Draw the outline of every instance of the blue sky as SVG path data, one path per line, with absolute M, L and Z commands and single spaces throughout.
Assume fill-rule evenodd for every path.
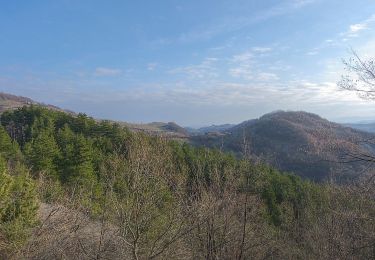
M 276 110 L 304 110 L 316 113 L 334 121 L 356 121 L 366 119 L 375 119 L 375 102 L 361 100 L 352 93 L 338 90 L 336 83 L 343 72 L 342 59 L 350 56 L 349 48 L 353 48 L 363 57 L 375 57 L 375 0 L 347 0 L 234 0 L 196 1 L 169 0 L 151 1 L 102 0 L 10 1 L 0 0 L 0 91 L 25 96 L 96 117 L 134 122 L 173 121 L 186 126 L 197 126 L 224 123 L 237 123 Z

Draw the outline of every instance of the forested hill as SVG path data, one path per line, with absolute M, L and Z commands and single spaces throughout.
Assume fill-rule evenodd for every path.
M 349 123 L 343 124 L 348 127 L 349 127 L 363 131 L 371 133 L 375 133 L 375 122 L 371 122 L 369 123 Z
M 375 146 L 369 143 L 364 144 L 363 140 L 375 140 L 375 134 L 367 133 L 331 122 L 311 113 L 301 112 L 289 112 L 279 111 L 262 116 L 258 119 L 249 120 L 237 125 L 221 125 L 202 128 L 195 130 L 191 129 L 187 130 L 173 122 L 166 123 L 158 122 L 143 124 L 138 124 L 122 122 L 118 122 L 119 127 L 125 127 L 132 131 L 145 133 L 151 135 L 163 135 L 170 139 L 183 140 L 197 146 L 203 146 L 213 148 L 222 149 L 228 152 L 232 152 L 239 157 L 244 156 L 244 145 L 246 145 L 246 154 L 254 159 L 263 161 L 283 171 L 287 171 L 312 180 L 323 181 L 330 178 L 336 181 L 351 181 L 361 175 L 366 173 L 367 166 L 361 162 L 343 164 L 339 162 L 347 161 L 347 154 L 374 154 Z M 0 92 L 0 111 L 12 110 L 22 106 L 39 105 L 50 109 L 75 115 L 75 113 L 63 110 L 54 106 L 41 104 L 30 99 Z M 96 122 L 117 123 L 103 120 L 95 119 Z
M 365 140 L 375 140 L 375 135 L 350 128 L 329 121 L 314 114 L 303 112 L 291 112 L 279 111 L 267 114 L 257 119 L 246 121 L 225 131 L 226 132 L 219 135 L 208 134 L 195 136 L 191 138 L 193 144 L 197 145 L 223 149 L 229 152 L 233 152 L 242 156 L 245 152 L 249 156 L 262 160 L 269 163 L 280 170 L 293 172 L 301 176 L 320 181 L 332 178 L 338 181 L 356 178 L 360 174 L 364 174 L 367 166 L 363 162 L 342 164 L 350 159 L 348 155 L 353 154 L 373 154 L 375 146 Z
M 136 123 L 122 122 L 118 121 L 117 123 L 128 128 L 133 131 L 143 132 L 148 134 L 155 135 L 165 135 L 171 138 L 180 139 L 187 139 L 189 135 L 187 130 L 173 122 L 165 123 L 161 122 L 143 123 L 145 124 Z M 64 112 L 73 115 L 77 114 L 72 111 L 60 108 L 56 106 L 35 101 L 29 98 L 0 92 L 0 114 L 5 111 L 9 110 L 13 110 L 25 106 L 35 105 L 58 111 Z M 97 121 L 101 121 L 101 119 L 96 118 Z
M 0 113 L 10 109 L 14 109 L 20 107 L 31 104 L 35 104 L 37 103 L 28 98 L 17 96 L 0 92 Z
M 1 113 L 8 110 L 12 110 L 23 107 L 24 106 L 37 105 L 48 108 L 54 110 L 67 112 L 66 113 L 74 114 L 74 112 L 68 110 L 64 110 L 56 106 L 48 104 L 41 103 L 33 100 L 29 98 L 5 93 L 4 92 L 0 92 L 0 113 Z
M 73 115 L 36 106 L 29 106 L 2 113 L 0 121 L 0 259 L 263 259 L 267 258 L 280 259 L 370 259 L 374 257 L 375 226 L 373 221 L 375 216 L 375 207 L 372 192 L 363 192 L 362 186 L 340 187 L 333 185 L 320 185 L 305 181 L 294 175 L 280 172 L 262 164 L 255 164 L 247 160 L 239 160 L 228 154 L 205 148 L 197 148 L 161 137 L 132 132 L 121 126 L 107 121 L 97 121 L 82 114 Z

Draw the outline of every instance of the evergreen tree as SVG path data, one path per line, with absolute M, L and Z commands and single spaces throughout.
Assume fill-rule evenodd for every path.
M 36 218 L 38 206 L 37 195 L 34 181 L 29 176 L 25 168 L 19 165 L 14 169 L 12 175 L 8 173 L 8 170 L 5 165 L 5 160 L 0 156 L 0 234 L 5 235 L 8 242 L 8 248 L 16 247 L 23 242 L 24 242 L 29 234 L 30 229 L 37 223 Z
M 0 126 L 0 154 L 5 157 L 4 158 L 8 160 L 10 159 L 14 159 L 19 156 L 20 156 L 20 152 L 18 146 L 16 142 L 12 142 L 11 138 L 2 126 Z
M 57 138 L 57 142 L 59 146 L 60 150 L 60 159 L 58 165 L 59 170 L 60 174 L 60 178 L 62 182 L 66 183 L 73 173 L 75 169 L 75 146 L 76 136 L 66 123 L 63 128 L 58 131 Z
M 55 176 L 57 175 L 56 168 L 56 164 L 59 157 L 59 149 L 57 144 L 50 130 L 42 130 L 37 137 L 30 142 L 26 144 L 25 148 L 25 152 L 27 160 L 29 164 L 32 168 L 33 172 L 37 173 L 40 172 L 46 172 L 48 175 Z
M 77 181 L 78 183 L 83 184 L 91 183 L 95 181 L 95 178 L 93 164 L 93 150 L 90 142 L 82 135 L 77 135 L 75 139 L 74 150 L 74 172 L 71 180 Z

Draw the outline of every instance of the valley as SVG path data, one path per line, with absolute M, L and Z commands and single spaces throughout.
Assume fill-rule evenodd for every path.
M 196 129 L 182 127 L 173 122 L 166 123 L 158 122 L 140 124 L 123 122 L 112 122 L 127 127 L 130 131 L 141 132 L 155 136 L 164 136 L 171 139 L 186 142 L 198 147 L 206 147 L 232 153 L 238 158 L 245 157 L 267 163 L 282 171 L 292 172 L 302 177 L 316 181 L 326 181 L 330 179 L 338 182 L 349 181 L 367 173 L 367 163 L 359 162 L 343 163 L 351 159 L 351 155 L 362 154 L 373 155 L 375 150 L 375 134 L 363 131 L 364 127 L 353 127 L 349 124 L 343 125 L 329 121 L 311 113 L 300 111 L 278 111 L 264 115 L 258 119 L 252 119 L 236 125 L 232 124 L 216 125 Z M 51 105 L 45 105 L 30 99 L 3 93 L 0 100 L 0 106 L 3 111 L 29 105 L 40 105 L 47 108 L 59 111 L 67 111 Z M 72 112 L 67 113 L 76 114 Z

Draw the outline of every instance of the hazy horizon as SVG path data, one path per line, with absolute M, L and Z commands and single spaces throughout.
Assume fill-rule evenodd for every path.
M 148 121 L 125 121 L 121 119 L 111 118 L 104 118 L 96 117 L 90 113 L 86 113 L 83 111 L 74 111 L 66 107 L 58 107 L 61 109 L 75 113 L 84 113 L 89 116 L 99 120 L 111 120 L 119 122 L 123 122 L 133 124 L 141 124 L 160 123 L 164 123 L 173 122 L 183 127 L 197 129 L 205 127 L 225 125 L 227 124 L 232 125 L 237 125 L 246 121 L 257 119 L 267 114 L 275 113 L 280 112 L 302 112 L 313 113 L 310 111 L 298 110 L 283 110 L 279 109 L 279 110 L 270 111 L 266 112 L 245 120 L 240 121 L 211 123 L 208 121 L 203 124 L 193 125 L 188 125 L 180 124 L 177 120 L 167 121 L 160 120 Z M 324 118 L 336 123 L 347 124 L 366 124 L 375 123 L 375 119 L 371 118 L 357 117 L 359 116 L 351 118 L 339 118 L 336 120 L 332 120 L 328 118 Z M 36 100 L 32 100 L 43 105 L 50 105 L 54 106 L 55 105 L 47 102 L 43 102 Z M 6 94 L 15 95 L 12 93 L 6 93 L 0 91 L 0 95 L 2 93 Z M 21 95 L 18 97 L 30 98 Z
M 334 122 L 355 122 L 374 119 L 375 101 L 367 101 L 359 98 L 353 93 L 340 90 L 336 84 L 345 70 L 341 60 L 350 57 L 350 48 L 354 49 L 363 57 L 375 57 L 375 2 L 370 0 L 350 1 L 331 0 L 235 1 L 139 1 L 135 2 L 121 1 L 78 1 L 63 0 L 59 1 L 2 2 L 0 10 L 0 56 L 0 91 L 22 96 L 99 118 L 142 123 L 161 121 L 174 121 L 181 125 L 196 127 L 216 124 L 239 123 L 276 110 L 300 110 L 315 113 Z

